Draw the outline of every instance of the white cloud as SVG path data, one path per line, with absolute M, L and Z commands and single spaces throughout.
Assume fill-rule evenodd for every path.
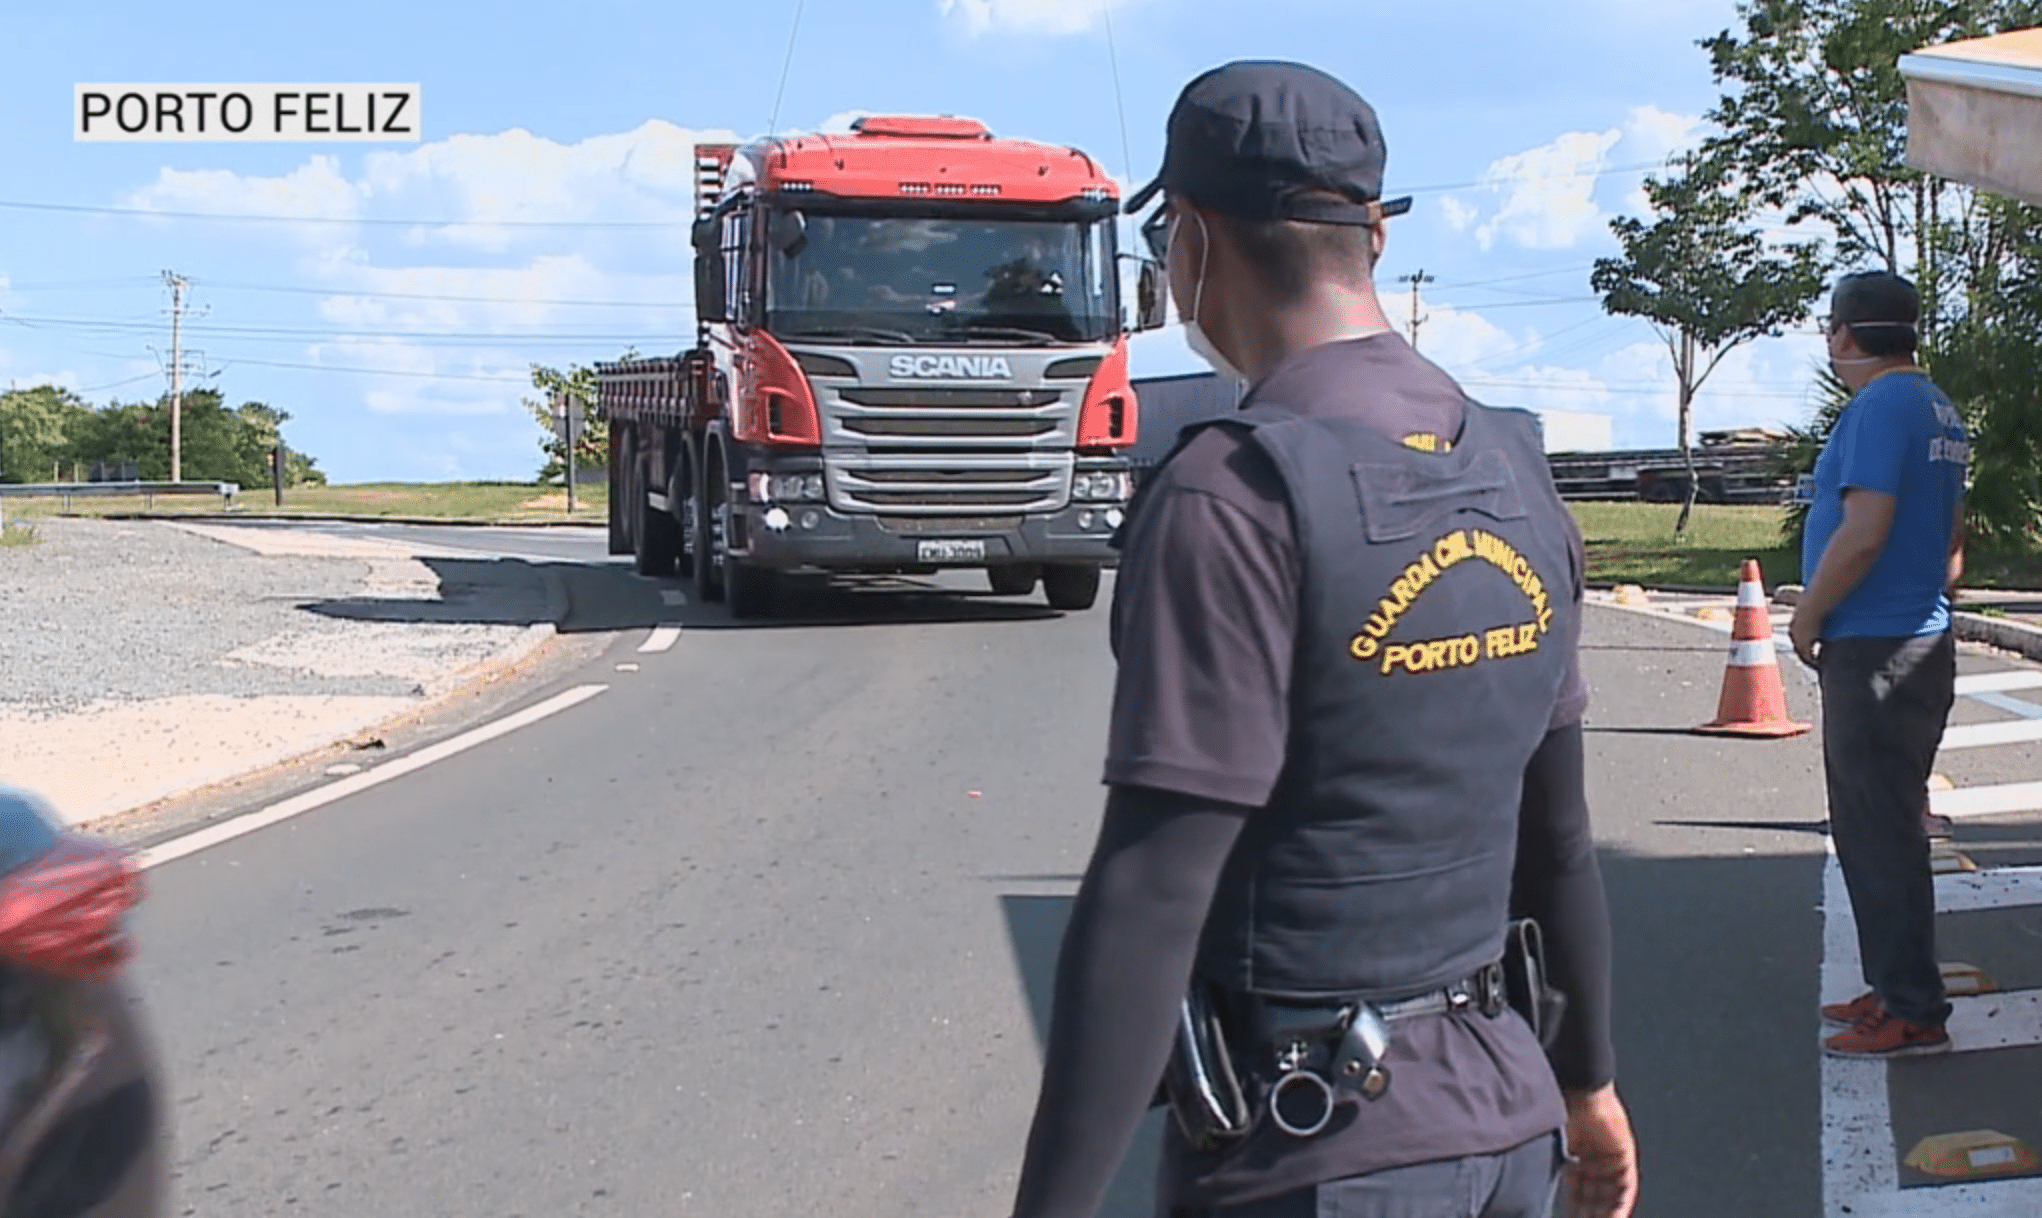
M 1503 158 L 1490 165 L 1483 175 L 1484 187 L 1504 200 L 1476 232 L 1477 242 L 1487 251 L 1500 235 L 1530 250 L 1570 249 L 1596 228 L 1603 215 L 1594 198 L 1597 177 L 1608 163 L 1609 154 L 1622 138 L 1621 131 L 1567 133 L 1546 145 Z
M 380 414 L 479 416 L 519 414 L 528 364 L 613 357 L 630 344 L 648 355 L 686 346 L 694 330 L 688 224 L 694 209 L 694 145 L 738 142 L 731 130 L 696 131 L 653 120 L 633 130 L 564 144 L 519 129 L 488 136 L 457 136 L 402 152 L 371 154 L 353 178 L 331 157 L 317 157 L 281 176 L 166 170 L 131 203 L 156 209 L 290 217 L 321 216 L 349 222 L 279 226 L 301 250 L 295 286 L 314 289 L 316 317 L 292 322 L 226 316 L 218 299 L 211 322 L 335 331 L 335 338 L 281 351 L 222 341 L 214 362 L 230 365 L 237 357 L 355 370 L 332 379 L 334 399 Z M 433 220 L 426 226 L 363 224 L 360 220 Z M 279 298 L 236 296 L 235 305 L 280 303 Z
M 856 120 L 872 115 L 873 111 L 862 109 L 854 109 L 840 112 L 831 116 L 822 123 L 818 129 L 818 133 L 835 135 L 850 134 L 852 130 L 852 125 Z
M 1500 239 L 1529 250 L 1564 250 L 1604 236 L 1611 209 L 1634 214 L 1649 206 L 1641 187 L 1648 168 L 1664 164 L 1671 156 L 1696 146 L 1707 127 L 1701 117 L 1677 114 L 1649 105 L 1634 108 L 1621 124 L 1604 130 L 1568 132 L 1543 145 L 1496 160 L 1483 172 L 1480 186 L 1461 195 L 1442 198 L 1441 209 L 1454 231 L 1473 231 L 1480 248 L 1490 250 Z
M 992 32 L 1067 35 L 1090 31 L 1111 8 L 1125 7 L 1131 0 L 938 0 L 938 11 L 943 17 L 961 22 L 969 33 L 976 35 Z
M 1480 209 L 1454 196 L 1446 196 L 1441 199 L 1441 209 L 1450 227 L 1457 232 L 1464 232 L 1471 228 L 1480 217 Z
M 271 177 L 247 176 L 224 170 L 193 170 L 161 169 L 155 182 L 129 195 L 122 205 L 152 211 L 206 213 L 240 216 L 315 218 L 346 221 L 359 218 L 367 195 L 362 185 L 346 179 L 333 156 L 317 155 L 285 175 Z M 328 240 L 347 226 L 323 223 L 280 226 L 305 241 Z

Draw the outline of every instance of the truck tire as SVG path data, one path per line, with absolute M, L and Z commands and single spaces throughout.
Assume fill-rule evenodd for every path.
M 635 445 L 628 432 L 613 432 L 611 440 L 611 483 L 609 489 L 609 517 L 610 523 L 609 552 L 614 555 L 629 555 L 635 553 L 634 527 L 637 517 L 628 509 L 644 495 L 636 477 Z
M 1049 605 L 1053 608 L 1065 611 L 1079 611 L 1091 608 L 1095 603 L 1101 580 L 1101 568 L 1093 565 L 1052 565 L 1043 568 L 1042 581 Z
M 623 511 L 626 501 L 623 487 L 619 483 L 613 472 L 608 495 L 608 553 L 613 556 L 632 553 L 632 544 L 625 527 Z
M 739 560 L 727 559 L 724 566 L 725 600 L 731 616 L 737 619 L 757 619 L 771 616 L 778 585 L 778 573 L 772 569 L 754 566 Z
M 699 467 L 694 495 L 692 565 L 696 594 L 706 602 L 721 602 L 725 594 L 722 565 L 725 556 L 717 536 L 716 518 L 721 498 L 727 494 L 727 488 L 720 489 L 723 477 L 721 462 L 711 450 L 703 454 L 703 465 Z
M 670 513 L 653 507 L 642 493 L 638 498 L 638 526 L 636 530 L 635 569 L 639 575 L 657 577 L 671 576 L 674 572 L 681 548 L 680 530 Z
M 987 568 L 988 581 L 993 594 L 1001 596 L 1026 596 L 1032 594 L 1040 577 L 1039 569 L 1030 564 L 1003 564 Z

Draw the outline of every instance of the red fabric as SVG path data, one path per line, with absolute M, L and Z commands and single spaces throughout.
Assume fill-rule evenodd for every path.
M 66 833 L 52 850 L 29 865 L 0 880 L 0 959 L 68 978 L 91 981 L 113 975 L 132 957 L 133 949 L 120 920 L 141 899 L 143 884 L 139 868 L 129 854 L 110 844 Z

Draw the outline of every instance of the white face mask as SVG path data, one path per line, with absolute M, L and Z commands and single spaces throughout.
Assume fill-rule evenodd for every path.
M 1209 238 L 1202 218 L 1193 213 L 1200 225 L 1202 237 L 1200 262 L 1190 314 L 1184 319 L 1186 341 L 1191 350 L 1214 369 L 1220 376 L 1238 381 L 1245 381 L 1249 379 L 1218 350 L 1198 321 L 1206 270 L 1206 254 L 1209 250 Z M 1177 221 L 1173 220 L 1172 238 L 1174 241 L 1174 226 Z

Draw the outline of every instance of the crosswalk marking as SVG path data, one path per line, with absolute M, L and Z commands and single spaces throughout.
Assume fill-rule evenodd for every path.
M 2027 689 L 2042 688 L 2042 670 L 2022 670 L 2005 671 L 1962 675 L 1956 679 L 1956 692 L 1960 695 L 1972 695 L 1989 692 L 2006 692 Z
M 1930 792 L 1931 812 L 1957 819 L 2031 811 L 2042 811 L 2042 782 L 2027 782 L 1988 785 Z
M 1950 728 L 1945 731 L 1941 746 L 1944 750 L 1983 747 L 2031 742 L 2042 740 L 2042 719 L 2024 719 L 2015 721 L 1969 724 Z
M 1936 908 L 1940 913 L 1955 913 L 2034 905 L 2042 905 L 2042 866 L 2011 866 L 1974 872 L 1937 876 L 1934 881 Z

